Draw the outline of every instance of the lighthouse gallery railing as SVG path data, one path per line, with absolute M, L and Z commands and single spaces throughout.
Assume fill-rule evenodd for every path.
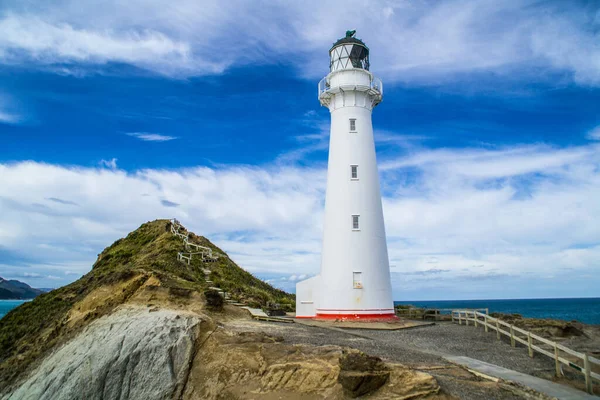
M 382 80 L 376 77 L 373 77 L 368 88 L 368 89 L 376 91 L 383 95 L 383 85 Z M 323 78 L 318 85 L 318 96 L 320 97 L 322 93 L 328 92 L 331 88 L 327 79 L 328 78 Z M 355 86 L 360 87 L 365 85 L 357 85 Z

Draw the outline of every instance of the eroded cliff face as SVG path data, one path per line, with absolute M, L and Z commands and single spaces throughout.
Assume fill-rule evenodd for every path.
M 217 330 L 210 342 L 197 354 L 183 398 L 190 399 L 338 399 L 354 398 L 367 393 L 371 399 L 416 399 L 436 395 L 439 391 L 438 383 L 431 375 L 413 370 L 398 364 L 387 364 L 378 359 L 379 369 L 375 370 L 366 362 L 361 362 L 347 369 L 343 360 L 355 355 L 368 359 L 375 359 L 356 350 L 334 346 L 287 345 L 267 335 L 258 333 L 245 333 L 237 334 Z
M 14 392 L 3 399 L 28 399 L 162 399 L 179 398 L 185 387 L 194 355 L 196 342 L 201 330 L 202 319 L 196 315 L 170 310 L 158 310 L 154 312 L 138 307 L 126 307 L 92 323 L 72 340 L 55 351 L 41 363 Z
M 360 364 L 345 372 L 342 359 L 350 354 L 363 354 L 355 350 L 334 346 L 289 345 L 276 338 L 257 332 L 235 333 L 227 330 L 208 315 L 193 311 L 181 304 L 160 303 L 160 305 L 125 304 L 113 313 L 93 322 L 72 339 L 53 351 L 10 392 L 2 400 L 39 399 L 129 399 L 133 400 L 170 399 L 255 399 L 262 398 L 311 399 L 337 399 L 352 398 L 366 390 L 376 399 L 418 398 L 438 393 L 439 387 L 433 376 L 398 365 L 378 362 L 379 368 L 375 373 L 366 365 L 363 371 Z M 240 318 L 226 313 L 223 318 Z
M 10 391 L 15 382 L 20 380 L 51 352 L 78 334 L 91 323 L 112 313 L 124 304 L 139 302 L 146 306 L 139 297 L 141 292 L 149 301 L 154 295 L 165 297 L 173 309 L 179 309 L 179 303 L 184 302 L 195 305 L 195 312 L 204 305 L 202 294 L 210 287 L 217 286 L 228 292 L 232 299 L 256 306 L 265 306 L 269 303 L 279 303 L 283 309 L 290 310 L 294 309 L 294 296 L 277 289 L 258 279 L 242 269 L 221 250 L 204 237 L 196 235 L 179 226 L 176 235 L 173 223 L 167 220 L 156 220 L 142 225 L 137 229 L 108 247 L 100 254 L 91 271 L 73 283 L 41 295 L 11 311 L 0 320 L 0 397 Z M 189 263 L 178 261 L 178 253 L 189 251 L 188 242 L 222 255 L 208 263 L 196 254 Z M 152 292 L 151 288 L 161 288 L 161 291 Z

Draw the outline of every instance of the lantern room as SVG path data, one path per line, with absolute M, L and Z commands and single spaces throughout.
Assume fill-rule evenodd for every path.
M 335 42 L 330 50 L 330 72 L 332 72 L 344 69 L 350 69 L 354 68 L 359 69 L 369 70 L 369 50 L 363 41 L 354 37 L 356 31 L 346 31 L 346 37 L 342 38 Z

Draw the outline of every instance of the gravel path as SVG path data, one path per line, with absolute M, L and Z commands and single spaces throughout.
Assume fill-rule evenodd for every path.
M 553 360 L 538 354 L 534 359 L 529 358 L 526 349 L 522 347 L 512 348 L 509 343 L 497 340 L 494 332 L 486 333 L 483 328 L 479 328 L 443 322 L 435 325 L 395 331 L 371 330 L 348 330 L 319 328 L 298 324 L 287 324 L 239 320 L 227 323 L 227 328 L 238 331 L 259 330 L 271 335 L 283 336 L 285 342 L 290 344 L 337 345 L 357 348 L 369 354 L 378 356 L 387 361 L 405 364 L 419 370 L 423 370 L 435 376 L 445 392 L 463 399 L 513 399 L 522 398 L 506 390 L 500 390 L 495 383 L 471 385 L 466 381 L 473 381 L 472 377 L 460 377 L 442 367 L 450 365 L 442 357 L 448 355 L 462 355 L 542 378 L 551 378 L 554 370 Z M 432 365 L 441 369 L 431 369 Z

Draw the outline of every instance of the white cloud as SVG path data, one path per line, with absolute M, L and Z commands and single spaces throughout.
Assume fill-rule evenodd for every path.
M 190 59 L 189 44 L 173 40 L 161 33 L 148 28 L 138 29 L 131 27 L 115 28 L 108 26 L 96 31 L 83 28 L 76 28 L 71 24 L 62 22 L 50 23 L 36 16 L 7 14 L 0 22 L 0 59 L 6 63 L 12 63 L 25 61 L 46 64 L 77 62 L 78 63 L 91 63 L 122 62 L 167 73 L 173 68 L 184 70 L 194 69 L 198 73 L 201 68 L 206 68 L 209 73 L 219 72 L 222 68 L 217 65 Z M 87 25 L 85 21 L 77 21 L 81 25 Z
M 0 217 L 0 249 L 5 248 L 24 258 L 31 253 L 22 248 L 23 241 L 48 244 L 36 250 L 37 263 L 53 263 L 65 265 L 64 270 L 73 271 L 73 265 L 91 265 L 99 251 L 110 243 L 149 219 L 178 217 L 190 229 L 213 238 L 251 271 L 289 271 L 290 265 L 312 265 L 317 258 L 321 208 L 321 193 L 324 187 L 325 177 L 322 172 L 308 169 L 280 169 L 266 170 L 242 166 L 218 170 L 199 168 L 177 171 L 143 170 L 129 175 L 121 170 L 66 167 L 30 162 L 0 165 L 0 206 L 4 211 Z M 77 203 L 79 207 L 67 207 L 45 199 L 59 197 L 64 202 Z M 288 243 L 289 232 L 298 230 L 296 245 Z M 178 207 L 165 205 L 164 198 Z M 315 254 L 306 254 L 309 248 Z M 306 178 L 313 184 L 306 185 Z
M 23 117 L 15 108 L 14 100 L 0 92 L 0 124 L 4 123 L 7 124 L 16 124 L 20 123 L 24 121 Z
M 596 147 L 580 148 L 554 149 L 547 146 L 539 145 L 535 146 L 523 146 L 499 150 L 468 150 L 459 152 L 455 150 L 423 150 L 398 160 L 390 160 L 381 164 L 381 170 L 394 170 L 411 167 L 418 167 L 428 170 L 444 169 L 449 175 L 473 178 L 489 179 L 515 176 L 533 173 L 556 172 L 556 170 L 579 160 L 588 158 L 597 151 Z M 474 164 L 478 168 L 473 168 Z
M 31 273 L 25 272 L 24 274 L 23 272 L 23 277 L 30 278 L 37 278 L 42 277 L 42 275 L 37 273 Z
M 58 281 L 64 280 L 62 278 L 54 275 L 49 275 L 31 272 L 9 272 L 3 276 L 6 279 L 12 279 L 21 281 L 27 283 L 34 288 L 39 286 L 40 281 L 44 282 Z M 53 286 L 57 287 L 56 282 L 53 282 Z M 59 282 L 58 286 L 62 286 Z M 0 263 L 0 269 L 2 266 Z
M 12 124 L 17 123 L 20 121 L 20 117 L 18 115 L 5 112 L 4 112 L 0 110 L 0 123 L 5 123 Z
M 501 150 L 461 149 L 439 151 L 421 150 L 406 156 L 402 162 L 383 160 L 384 208 L 396 297 L 417 296 L 440 297 L 470 282 L 464 294 L 473 297 L 500 297 L 510 288 L 512 296 L 526 297 L 536 291 L 544 295 L 593 295 L 600 282 L 593 271 L 600 267 L 600 146 L 593 144 L 584 147 L 560 148 L 529 146 Z M 30 162 L 0 165 L 0 207 L 7 212 L 0 213 L 0 248 L 11 252 L 14 258 L 30 256 L 21 243 L 40 243 L 28 272 L 67 277 L 65 271 L 83 271 L 90 267 L 100 250 L 147 220 L 176 217 L 193 231 L 207 236 L 226 251 L 241 265 L 254 273 L 286 276 L 286 282 L 294 282 L 319 271 L 323 202 L 326 179 L 325 167 L 316 169 L 274 165 L 262 167 L 232 166 L 175 170 L 142 170 L 130 173 L 121 170 L 68 167 Z M 400 178 L 416 169 L 419 173 L 406 182 Z M 529 283 L 531 279 L 542 279 L 534 291 Z M 585 275 L 592 275 L 584 281 L 575 281 Z M 512 280 L 509 288 L 499 283 Z M 2 277 L 8 267 L 0 266 Z M 44 199 L 61 198 L 61 203 Z
M 112 169 L 117 169 L 117 158 L 113 158 L 109 160 L 102 159 L 99 163 L 100 166 Z
M 384 200 L 391 261 L 402 280 L 398 281 L 397 290 L 420 296 L 415 287 L 431 293 L 442 280 L 447 286 L 446 291 L 465 286 L 460 282 L 478 280 L 478 293 L 461 295 L 483 298 L 484 279 L 489 279 L 488 296 L 504 297 L 551 296 L 551 290 L 562 296 L 577 295 L 577 291 L 567 283 L 600 267 L 600 263 L 593 258 L 600 256 L 600 206 L 596 200 L 600 194 L 599 146 L 592 145 L 584 148 L 562 149 L 534 146 L 498 151 L 480 150 L 428 151 L 408 157 L 404 162 L 387 164 L 401 169 L 384 173 L 398 174 L 405 168 L 418 167 L 423 176 L 417 183 L 399 188 L 393 195 Z M 554 274 L 554 287 L 541 294 L 532 288 L 527 291 L 517 283 L 507 285 L 499 279 L 539 279 Z M 450 269 L 441 281 L 419 276 L 402 276 L 403 272 L 429 270 L 432 255 L 436 260 L 436 269 Z M 593 295 L 593 283 L 583 281 L 580 294 Z
M 207 0 L 200 3 L 189 0 L 175 0 L 167 7 L 159 0 L 105 1 L 100 10 L 95 4 L 69 0 L 63 0 L 49 7 L 40 2 L 37 6 L 27 7 L 27 13 L 16 3 L 4 5 L 5 15 L 0 22 L 0 60 L 12 63 L 91 63 L 122 62 L 171 76 L 190 76 L 220 73 L 231 65 L 289 63 L 296 66 L 299 73 L 312 79 L 324 75 L 327 69 L 327 50 L 351 25 L 372 49 L 373 71 L 387 80 L 403 81 L 411 84 L 456 80 L 458 74 L 492 70 L 508 78 L 546 79 L 547 73 L 567 73 L 574 82 L 586 85 L 600 85 L 600 51 L 596 9 L 572 2 L 540 3 L 533 0 L 502 2 L 487 0 L 474 2 L 465 0 L 376 2 L 354 0 L 294 2 L 276 2 L 261 4 L 259 12 L 252 2 Z
M 597 126 L 597 127 L 593 129 L 588 133 L 587 138 L 591 140 L 596 140 L 600 141 L 600 126 Z
M 139 139 L 143 141 L 159 142 L 170 141 L 176 139 L 177 139 L 177 137 L 159 134 L 155 133 L 141 132 L 129 132 L 125 134 Z

